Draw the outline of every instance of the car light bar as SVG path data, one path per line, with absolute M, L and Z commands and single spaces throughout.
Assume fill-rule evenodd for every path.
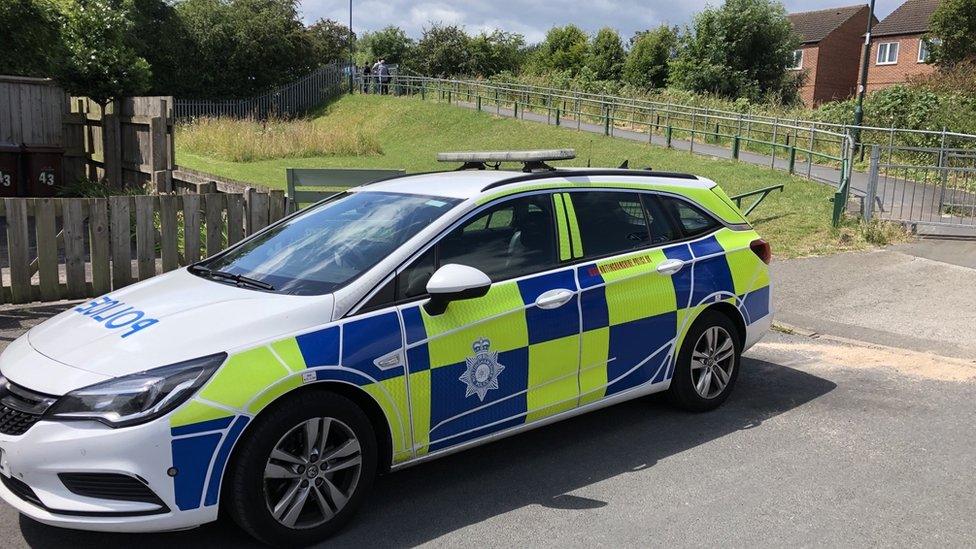
M 549 150 L 497 151 L 477 151 L 445 152 L 437 154 L 437 162 L 458 162 L 462 163 L 461 169 L 485 169 L 488 164 L 493 164 L 496 169 L 502 162 L 519 162 L 524 164 L 523 171 L 550 170 L 554 169 L 545 162 L 560 160 L 569 160 L 576 157 L 575 149 L 553 149 Z

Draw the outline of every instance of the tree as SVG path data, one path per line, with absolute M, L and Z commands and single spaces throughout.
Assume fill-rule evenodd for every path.
M 461 26 L 435 23 L 423 29 L 422 37 L 417 43 L 414 53 L 416 68 L 425 75 L 439 77 L 462 75 L 471 73 L 472 63 L 470 48 L 471 39 Z
M 616 31 L 608 27 L 601 28 L 594 38 L 590 52 L 588 65 L 599 80 L 619 80 L 626 55 L 620 36 Z
M 185 28 L 172 2 L 165 0 L 129 0 L 132 29 L 127 34 L 127 44 L 133 48 L 138 56 L 144 58 L 149 64 L 151 71 L 150 87 L 146 92 L 152 95 L 170 95 L 175 89 L 179 89 L 180 67 L 189 61 L 193 51 L 188 50 L 186 40 L 173 38 L 185 36 Z
M 365 33 L 361 40 L 357 43 L 357 64 L 371 64 L 382 57 L 389 64 L 400 64 L 407 60 L 413 44 L 404 31 L 398 27 L 392 25 L 371 33 Z
M 932 48 L 932 57 L 935 62 L 944 67 L 948 67 L 976 57 L 976 3 L 972 0 L 942 0 L 932 16 L 929 35 Z
M 349 57 L 350 51 L 350 34 L 349 27 L 330 19 L 320 19 L 307 28 L 307 32 L 312 45 L 316 64 L 322 65 L 337 61 L 346 61 Z M 352 33 L 352 43 L 355 44 L 356 35 Z
M 722 7 L 705 9 L 696 16 L 691 29 L 686 30 L 679 41 L 678 53 L 669 65 L 669 83 L 679 88 L 700 92 L 712 93 L 731 98 L 743 97 L 753 100 L 760 100 L 772 96 L 785 102 L 795 101 L 799 82 L 786 68 L 791 64 L 793 51 L 799 47 L 799 40 L 794 33 L 782 5 L 772 0 L 727 0 Z
M 504 32 L 500 30 L 494 30 L 489 33 L 484 31 L 472 38 L 469 46 L 471 53 L 472 70 L 476 75 L 488 77 L 505 71 L 515 73 L 519 70 L 523 48 L 525 47 L 525 39 L 521 34 Z
M 313 45 L 299 17 L 294 0 L 184 0 L 175 5 L 185 29 L 183 38 L 188 52 L 180 64 L 174 95 L 212 98 L 248 96 L 291 81 L 307 73 L 316 66 Z
M 668 70 L 668 64 L 677 47 L 677 34 L 676 30 L 664 24 L 655 29 L 638 33 L 631 39 L 631 49 L 624 63 L 622 74 L 624 81 L 634 86 L 642 88 L 661 88 L 667 84 Z
M 536 53 L 536 61 L 541 71 L 566 71 L 575 76 L 586 62 L 589 51 L 588 35 L 577 26 L 571 24 L 564 27 L 553 27 L 548 31 L 545 39 Z
M 60 21 L 57 8 L 46 0 L 1 0 L 0 5 L 0 27 L 3 31 L 2 47 L 0 47 L 0 74 L 41 77 L 51 77 L 63 54 L 60 33 Z
M 127 35 L 131 30 L 130 5 L 106 0 L 66 0 L 62 16 L 62 36 L 66 54 L 58 69 L 56 77 L 60 84 L 70 93 L 89 97 L 103 107 L 112 100 L 142 93 L 149 87 L 151 74 L 148 62 L 137 54 L 127 42 Z

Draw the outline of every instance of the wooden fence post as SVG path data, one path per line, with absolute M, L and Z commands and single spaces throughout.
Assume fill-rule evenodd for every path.
M 149 131 L 149 148 L 151 180 L 154 187 L 158 193 L 166 193 L 172 190 L 171 172 L 168 160 L 167 117 L 167 101 L 161 98 L 158 102 L 159 115 L 150 118 Z
M 119 289 L 131 283 L 132 276 L 131 255 L 131 235 L 129 196 L 114 196 L 109 198 L 109 210 L 112 258 L 112 282 L 113 289 Z
M 119 112 L 121 106 L 119 102 L 111 102 L 104 107 L 102 113 L 102 123 L 104 175 L 109 184 L 119 188 L 122 184 L 122 151 L 121 124 Z M 108 109 L 112 109 L 112 114 L 107 114 Z

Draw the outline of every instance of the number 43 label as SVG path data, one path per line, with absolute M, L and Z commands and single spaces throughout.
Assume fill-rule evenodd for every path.
M 13 180 L 11 174 L 0 171 L 0 185 L 5 187 L 9 187 L 13 185 Z
M 47 171 L 43 171 L 39 174 L 38 179 L 38 183 L 45 185 L 53 186 L 55 183 L 55 175 L 53 170 L 49 170 Z

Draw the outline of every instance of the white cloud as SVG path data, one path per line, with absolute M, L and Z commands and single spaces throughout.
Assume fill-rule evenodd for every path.
M 412 37 L 419 37 L 423 28 L 431 22 L 462 25 L 470 32 L 493 29 L 522 33 L 529 43 L 541 41 L 550 27 L 573 23 L 592 33 L 605 26 L 617 29 L 625 40 L 637 31 L 655 27 L 660 24 L 684 25 L 690 22 L 694 14 L 708 5 L 719 5 L 721 0 L 556 0 L 539 0 L 532 2 L 513 0 L 460 0 L 448 2 L 397 0 L 380 1 L 372 0 L 353 0 L 353 28 L 357 33 L 374 30 L 390 25 L 400 26 Z M 301 7 L 305 21 L 311 22 L 321 17 L 329 18 L 346 23 L 349 17 L 349 0 L 302 0 Z M 787 11 L 801 11 L 827 8 L 855 4 L 858 0 L 786 0 Z M 879 18 L 883 18 L 902 2 L 902 0 L 878 0 L 876 9 Z

